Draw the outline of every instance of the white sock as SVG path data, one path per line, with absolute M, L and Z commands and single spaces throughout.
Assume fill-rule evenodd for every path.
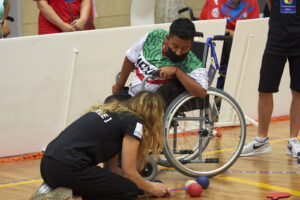
M 261 142 L 265 142 L 267 138 L 268 137 L 260 137 L 256 136 L 255 139 L 256 141 Z

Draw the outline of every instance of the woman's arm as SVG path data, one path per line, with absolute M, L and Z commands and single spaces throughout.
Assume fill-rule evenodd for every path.
M 82 0 L 80 6 L 80 15 L 79 19 L 74 20 L 71 24 L 75 30 L 83 30 L 86 23 L 89 17 L 90 13 L 91 1 L 89 0 Z
M 169 196 L 170 192 L 166 186 L 160 183 L 153 183 L 144 179 L 138 172 L 136 168 L 137 159 L 137 155 L 139 144 L 140 142 L 131 136 L 125 135 L 123 140 L 122 151 L 122 169 L 125 177 L 126 177 L 136 183 L 136 184 L 140 189 L 153 195 L 157 197 Z
M 40 11 L 45 18 L 51 23 L 60 29 L 64 32 L 68 32 L 75 31 L 75 29 L 69 24 L 64 22 L 57 14 L 52 7 L 48 4 L 47 0 L 37 0 L 37 5 Z
M 118 153 L 116 156 L 109 160 L 105 162 L 104 163 L 104 169 L 108 170 L 109 171 L 113 172 L 117 174 L 122 175 L 122 170 L 119 168 L 118 163 Z

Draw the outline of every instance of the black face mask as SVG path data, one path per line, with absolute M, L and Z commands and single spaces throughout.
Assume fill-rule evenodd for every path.
M 168 58 L 172 61 L 178 63 L 176 62 L 180 62 L 182 61 L 187 57 L 188 53 L 188 52 L 184 54 L 178 56 L 175 52 L 172 51 L 170 47 L 168 47 L 167 51 L 166 49 L 166 54 Z

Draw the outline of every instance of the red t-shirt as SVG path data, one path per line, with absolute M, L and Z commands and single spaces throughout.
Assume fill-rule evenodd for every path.
M 227 19 L 226 29 L 235 30 L 236 21 L 239 20 L 257 18 L 259 17 L 259 7 L 257 1 L 258 0 L 240 0 L 239 4 L 236 8 L 232 3 L 231 0 L 206 0 L 206 1 L 199 18 L 200 20 L 217 19 L 223 19 L 223 18 Z
M 48 4 L 52 7 L 57 14 L 64 22 L 71 23 L 71 16 L 70 11 L 67 0 L 48 0 Z M 43 16 L 41 12 L 39 13 L 38 24 L 38 30 L 39 34 L 43 34 L 58 33 L 62 32 L 60 29 L 51 23 Z M 80 14 L 80 10 L 81 0 L 69 0 L 73 15 L 74 18 L 78 18 Z

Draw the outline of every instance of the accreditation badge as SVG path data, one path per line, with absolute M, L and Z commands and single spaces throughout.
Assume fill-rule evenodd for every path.
M 296 0 L 280 0 L 280 12 L 283 13 L 296 13 Z

